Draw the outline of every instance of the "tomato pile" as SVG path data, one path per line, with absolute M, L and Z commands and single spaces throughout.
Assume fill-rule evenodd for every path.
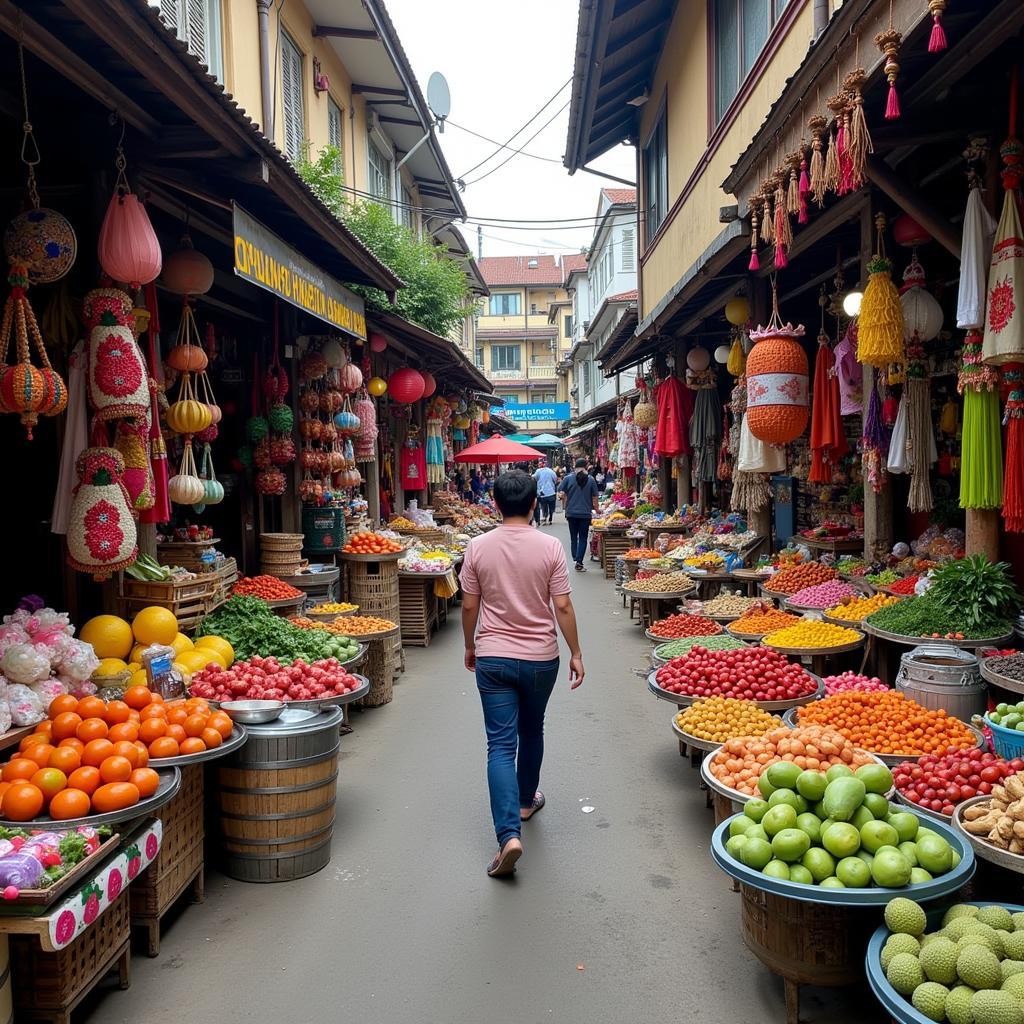
M 295 588 L 276 577 L 269 575 L 261 575 L 252 577 L 241 577 L 232 590 L 232 595 L 257 597 L 268 601 L 289 599 L 301 596 L 303 592 Z
M 247 661 L 236 662 L 228 671 L 213 663 L 192 677 L 190 691 L 194 696 L 219 701 L 246 699 L 263 699 L 289 701 L 323 699 L 348 694 L 362 685 L 360 679 L 346 671 L 335 657 L 310 663 L 298 659 L 289 666 L 282 665 L 274 657 L 266 658 L 257 656 Z
M 762 647 L 748 647 L 737 650 L 711 651 L 696 645 L 687 655 L 673 659 L 657 671 L 656 682 L 662 689 L 675 694 L 691 696 L 724 696 L 759 701 L 770 701 L 796 699 L 813 693 L 817 686 L 813 677 L 797 664 L 789 662 L 784 656 Z
M 897 580 L 887 586 L 892 593 L 902 595 L 911 595 L 915 594 L 915 588 L 920 577 L 916 575 L 912 575 Z
M 353 534 L 341 550 L 346 553 L 361 554 L 381 554 L 396 553 L 403 550 L 403 545 L 376 532 L 362 531 Z
M 650 631 L 652 635 L 665 640 L 676 639 L 693 636 L 709 636 L 723 633 L 723 626 L 711 619 L 703 616 L 684 614 L 676 614 L 667 618 L 655 621 L 651 626 Z
M 776 593 L 791 595 L 803 589 L 835 579 L 836 575 L 835 570 L 816 562 L 808 562 L 802 564 L 794 565 L 784 569 L 766 579 L 764 585 L 766 589 Z
M 1009 761 L 976 747 L 969 750 L 960 750 L 950 746 L 942 756 L 930 754 L 913 761 L 903 762 L 893 769 L 894 785 L 906 799 L 926 809 L 945 815 L 951 815 L 958 803 L 976 796 L 989 794 L 993 787 L 1017 772 L 1024 770 L 1024 760 L 1016 759 Z

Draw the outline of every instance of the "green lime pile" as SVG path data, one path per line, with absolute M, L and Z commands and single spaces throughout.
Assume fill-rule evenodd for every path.
M 890 984 L 921 1014 L 931 1020 L 953 1024 L 1024 1024 L 1024 912 L 1012 913 L 1003 906 L 955 905 L 945 912 L 939 929 L 928 933 L 926 914 L 919 904 L 903 896 L 891 900 L 885 911 L 885 923 L 891 932 L 880 954 L 880 964 Z
M 682 638 L 659 645 L 654 652 L 657 657 L 666 660 L 670 660 L 675 657 L 688 654 L 693 647 L 698 646 L 711 650 L 729 650 L 738 649 L 748 645 L 727 634 L 720 634 L 712 636 L 695 636 Z
M 743 812 L 730 820 L 725 851 L 742 864 L 769 877 L 826 888 L 895 888 L 927 882 L 952 870 L 961 861 L 958 852 L 938 833 L 922 826 L 916 814 L 891 806 L 885 795 L 892 786 L 892 774 L 884 765 L 872 763 L 851 771 L 846 765 L 835 765 L 825 773 L 801 769 L 791 762 L 783 761 L 770 765 L 757 782 L 762 797 L 746 801 Z

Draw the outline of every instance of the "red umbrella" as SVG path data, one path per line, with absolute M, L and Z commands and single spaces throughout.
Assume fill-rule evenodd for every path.
M 812 462 L 808 482 L 831 483 L 833 470 L 848 448 L 842 421 L 838 378 L 834 372 L 835 360 L 825 335 L 819 335 L 819 347 L 816 359 L 810 439 Z
M 546 457 L 543 452 L 495 434 L 486 441 L 468 447 L 454 456 L 457 463 L 501 463 L 527 461 Z

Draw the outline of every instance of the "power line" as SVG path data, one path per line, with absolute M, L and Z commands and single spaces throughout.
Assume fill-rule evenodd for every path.
M 507 149 L 512 148 L 497 142 L 498 141 L 483 135 L 458 124 L 448 119 L 445 122 L 448 127 L 453 127 L 483 141 L 496 145 L 501 149 Z M 562 165 L 562 160 L 559 158 L 553 158 L 527 152 L 523 149 L 519 149 L 514 151 L 527 157 L 540 161 Z
M 482 174 L 477 178 L 463 184 L 466 187 L 475 184 L 485 179 L 506 165 L 512 159 L 518 154 L 515 150 L 508 156 L 501 163 Z M 560 109 L 536 132 L 528 139 L 525 145 L 527 145 L 547 128 L 551 124 L 570 106 L 571 99 L 566 101 Z

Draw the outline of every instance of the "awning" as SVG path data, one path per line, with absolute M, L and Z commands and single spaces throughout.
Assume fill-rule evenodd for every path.
M 579 415 L 580 425 L 593 421 L 598 421 L 617 412 L 618 404 L 622 401 L 635 397 L 639 392 L 635 387 L 625 392 L 601 403 L 585 413 Z
M 549 433 L 542 433 L 535 436 L 524 433 L 516 433 L 507 435 L 507 439 L 524 444 L 528 444 L 534 447 L 563 447 L 563 440 Z
M 564 446 L 569 447 L 582 442 L 586 436 L 591 434 L 598 429 L 598 423 L 594 422 L 573 429 L 569 433 L 563 440 Z

